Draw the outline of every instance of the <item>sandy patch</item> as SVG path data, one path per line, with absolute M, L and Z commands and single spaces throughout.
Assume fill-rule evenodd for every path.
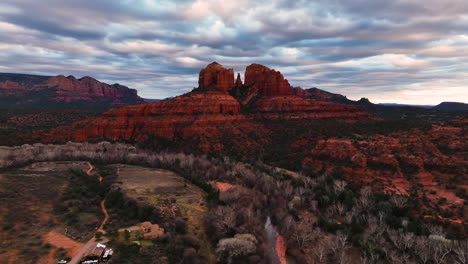
M 218 189 L 219 191 L 224 192 L 228 191 L 232 189 L 236 188 L 236 186 L 228 183 L 219 182 L 215 181 L 211 181 L 210 184 L 214 187 Z
M 55 231 L 52 231 L 44 235 L 44 238 L 45 242 L 58 248 L 62 248 L 66 249 L 69 255 L 72 256 L 76 255 L 84 245 L 83 243 L 77 242 L 64 235 L 61 234 Z

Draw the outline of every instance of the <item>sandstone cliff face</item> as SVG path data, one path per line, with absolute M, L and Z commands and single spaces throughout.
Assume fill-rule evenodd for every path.
M 62 75 L 52 77 L 16 74 L 0 74 L 0 97 L 9 97 L 8 100 L 12 101 L 16 101 L 16 104 L 38 103 L 38 104 L 50 102 L 63 102 L 68 103 L 77 101 L 94 102 L 105 102 L 114 105 L 121 105 L 142 103 L 143 99 L 138 96 L 136 90 L 118 84 L 110 85 L 98 81 L 90 77 L 85 77 L 78 79 L 72 76 L 66 77 Z
M 202 93 L 194 92 L 165 101 L 141 105 L 129 106 L 109 110 L 100 117 L 78 123 L 67 129 L 56 129 L 49 134 L 50 140 L 62 138 L 80 141 L 99 140 L 133 141 L 141 142 L 153 137 L 162 138 L 173 141 L 184 141 L 187 145 L 191 144 L 203 153 L 224 151 L 226 146 L 220 142 L 224 136 L 228 136 L 235 140 L 241 140 L 245 146 L 261 144 L 261 138 L 256 138 L 255 134 L 265 130 L 253 122 L 251 118 L 240 114 L 240 105 L 238 101 L 221 91 L 211 91 Z
M 376 118 L 358 107 L 328 102 L 324 102 L 300 98 L 292 94 L 292 89 L 280 73 L 263 66 L 254 64 L 246 68 L 246 85 L 242 85 L 239 74 L 235 85 L 233 71 L 223 68 L 219 63 L 212 63 L 200 72 L 198 88 L 187 94 L 161 102 L 113 109 L 94 119 L 79 123 L 73 127 L 56 129 L 49 136 L 50 140 L 56 139 L 85 141 L 92 140 L 128 140 L 142 142 L 152 137 L 164 138 L 181 144 L 192 145 L 203 151 L 221 151 L 234 148 L 241 149 L 240 153 L 254 149 L 258 150 L 271 143 L 269 134 L 277 132 L 267 129 L 269 120 L 273 119 L 294 120 L 314 120 L 330 118 L 344 120 L 348 122 L 367 121 L 375 121 Z M 67 87 L 67 90 L 75 90 L 80 80 L 60 77 L 51 84 Z M 97 94 L 105 92 L 99 87 L 80 84 Z M 245 98 L 230 96 L 234 90 Z
M 283 76 L 280 72 L 270 69 L 269 68 L 259 64 L 252 64 L 246 68 L 245 77 L 245 86 L 252 86 L 252 90 L 258 91 L 260 95 L 265 96 L 276 96 L 293 95 L 292 88 L 287 80 Z
M 304 99 L 297 96 L 274 96 L 272 97 L 266 97 L 258 99 L 251 108 L 251 111 L 257 116 L 273 119 L 278 118 L 299 119 L 303 118 L 307 119 L 340 118 L 352 120 L 370 121 L 378 119 L 359 107 L 330 102 L 312 100 L 308 99 Z
M 130 89 L 126 89 L 122 86 L 116 85 L 108 85 L 100 82 L 90 77 L 84 77 L 80 79 L 77 79 L 73 76 L 66 77 L 61 75 L 48 79 L 46 86 L 57 91 L 54 99 L 58 101 L 71 102 L 77 100 L 81 100 L 93 102 L 112 99 L 112 105 L 124 105 L 125 103 L 121 100 L 127 97 L 136 99 L 139 103 L 143 101 L 139 98 L 138 98 L 136 90 Z
M 202 88 L 206 87 L 213 86 L 226 93 L 235 86 L 234 83 L 234 73 L 233 69 L 225 69 L 223 66 L 216 62 L 212 62 L 214 63 L 209 64 L 206 68 L 202 69 L 199 74 L 199 87 Z

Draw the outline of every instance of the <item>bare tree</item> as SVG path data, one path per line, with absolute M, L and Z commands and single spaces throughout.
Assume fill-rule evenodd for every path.
M 404 246 L 405 249 L 408 249 L 412 247 L 415 241 L 415 237 L 413 233 L 411 233 L 407 232 L 402 235 L 402 242 Z
M 415 252 L 418 257 L 423 264 L 428 263 L 431 257 L 431 249 L 429 241 L 430 240 L 426 237 L 417 237 L 415 241 Z
M 468 263 L 468 241 L 458 241 L 454 243 L 454 245 L 453 250 L 456 256 L 456 258 L 455 260 L 457 264 L 464 264 Z
M 341 180 L 335 180 L 334 182 L 333 189 L 335 193 L 335 194 L 339 194 L 344 191 L 346 186 L 347 186 L 347 183 L 345 181 Z
M 343 248 L 345 248 L 346 245 L 348 240 L 348 235 L 346 233 L 339 231 L 338 230 L 336 237 L 337 241 L 338 241 L 340 246 Z
M 432 258 L 435 263 L 438 264 L 446 263 L 445 260 L 446 256 L 451 252 L 451 249 L 448 243 L 437 241 L 432 241 Z
M 218 234 L 219 233 L 226 234 L 235 227 L 236 213 L 232 207 L 228 206 L 222 206 L 215 208 L 212 212 L 210 217 L 213 225 L 216 229 Z
M 297 228 L 296 228 L 293 234 L 295 238 L 297 243 L 301 248 L 308 244 L 310 242 L 318 239 L 318 238 L 321 234 L 321 232 L 319 228 L 317 228 L 310 230 L 300 230 Z
M 328 244 L 328 243 L 322 240 L 322 241 L 319 242 L 317 246 L 314 250 L 314 254 L 315 254 L 319 262 L 321 262 L 326 259 L 325 258 L 329 251 Z

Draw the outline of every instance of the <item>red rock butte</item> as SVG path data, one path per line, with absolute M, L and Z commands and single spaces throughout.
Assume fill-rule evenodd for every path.
M 206 68 L 202 69 L 199 74 L 199 87 L 203 88 L 213 86 L 217 88 L 222 91 L 227 92 L 234 86 L 234 73 L 233 69 L 225 69 L 223 66 L 216 62 L 212 62 L 214 63 L 209 64 Z
M 279 72 L 258 64 L 253 64 L 247 67 L 243 86 L 239 73 L 234 83 L 234 71 L 215 62 L 200 71 L 199 78 L 199 87 L 188 93 L 177 97 L 159 102 L 124 107 L 112 109 L 97 117 L 77 123 L 67 127 L 58 128 L 48 133 L 48 141 L 76 140 L 81 141 L 97 140 L 130 141 L 142 142 L 152 137 L 164 138 L 173 141 L 180 141 L 187 145 L 193 145 L 204 152 L 219 151 L 225 150 L 227 146 L 248 149 L 259 148 L 269 140 L 269 134 L 273 132 L 268 127 L 268 120 L 314 120 L 330 118 L 347 122 L 370 121 L 375 121 L 376 117 L 359 107 L 331 102 L 319 101 L 300 97 L 293 94 L 293 90 L 288 81 Z
M 233 69 L 227 69 L 217 62 L 213 62 L 199 72 L 199 88 L 203 88 L 214 87 L 226 93 L 228 93 L 233 87 L 244 87 L 248 88 L 248 95 L 257 94 L 264 96 L 278 96 L 293 95 L 293 90 L 287 79 L 286 80 L 280 72 L 259 64 L 252 64 L 247 67 L 245 73 L 245 82 L 243 85 L 240 74 L 239 72 L 234 83 L 234 73 Z
M 261 95 L 266 96 L 274 96 L 293 95 L 292 87 L 279 71 L 276 71 L 265 66 L 258 64 L 252 64 L 246 68 L 245 77 L 245 86 L 252 86 L 256 88 Z

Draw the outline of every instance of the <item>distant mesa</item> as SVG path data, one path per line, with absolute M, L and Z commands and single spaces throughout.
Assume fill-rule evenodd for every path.
M 53 76 L 43 76 L 23 74 L 0 73 L 0 105 L 9 107 L 20 106 L 36 106 L 38 107 L 49 106 L 101 108 L 108 108 L 112 106 L 120 106 L 132 104 L 139 104 L 145 102 L 142 98 L 138 96 L 137 91 L 119 84 L 114 84 L 110 85 L 99 81 L 93 78 L 88 76 L 78 79 L 71 75 L 67 77 L 63 75 Z
M 468 111 L 468 104 L 463 103 L 459 102 L 442 102 L 442 103 L 434 107 L 433 108 L 433 109 L 443 111 L 459 111 L 463 112 L 464 111 Z
M 294 94 L 300 97 L 310 99 L 339 102 L 346 103 L 348 99 L 344 96 L 340 94 L 333 93 L 319 89 L 315 87 L 306 89 L 302 89 L 301 87 L 297 87 L 293 89 Z

